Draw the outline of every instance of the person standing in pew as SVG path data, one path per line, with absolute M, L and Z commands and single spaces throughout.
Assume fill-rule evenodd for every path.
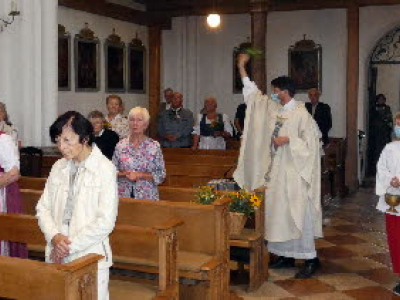
M 63 157 L 53 165 L 42 195 L 36 207 L 38 222 L 47 242 L 45 254 L 47 263 L 68 263 L 90 253 L 100 254 L 105 257 L 98 263 L 98 300 L 109 300 L 108 284 L 109 280 L 109 269 L 112 264 L 112 254 L 109 241 L 109 236 L 115 225 L 119 203 L 116 178 L 117 174 L 115 167 L 101 152 L 93 142 L 93 128 L 90 122 L 78 112 L 69 111 L 57 118 L 50 128 L 50 135 L 52 142 L 56 144 Z
M 129 137 L 122 140 L 117 144 L 112 161 L 115 165 L 118 171 L 118 186 L 119 196 L 129 198 L 159 200 L 159 195 L 157 186 L 165 180 L 166 174 L 165 165 L 160 145 L 158 142 L 146 136 L 145 132 L 149 124 L 150 116 L 147 108 L 136 107 L 131 109 L 128 117 L 130 133 Z
M 321 191 L 321 164 L 318 126 L 305 107 L 304 103 L 294 100 L 295 88 L 294 81 L 286 76 L 279 77 L 271 81 L 273 93 L 270 97 L 263 95 L 254 82 L 249 80 L 245 67 L 250 58 L 247 54 L 238 54 L 238 68 L 244 85 L 243 92 L 247 106 L 245 126 L 237 169 L 234 174 L 234 178 L 241 187 L 251 191 L 262 187 L 266 188 L 265 199 L 266 222 L 265 227 L 265 238 L 269 252 L 279 257 L 270 264 L 270 268 L 283 268 L 295 266 L 295 259 L 304 259 L 305 263 L 296 274 L 294 278 L 302 279 L 309 278 L 319 269 L 320 265 L 315 246 L 315 238 L 323 237 L 322 228 L 322 213 L 320 197 Z
M 20 193 L 17 183 L 20 176 L 19 167 L 20 169 L 19 155 L 17 147 L 12 137 L 0 130 L 0 212 L 7 213 L 23 213 L 22 199 Z M 5 241 L 1 241 L 0 246 L 0 255 L 13 257 L 28 258 L 28 253 L 27 248 L 25 244 L 16 243 Z
M 217 101 L 215 97 L 207 97 L 204 102 L 204 106 L 206 109 L 206 113 L 198 115 L 196 124 L 192 133 L 193 135 L 193 144 L 192 149 L 217 149 L 226 150 L 226 145 L 225 138 L 231 137 L 233 133 L 233 129 L 229 120 L 229 118 L 226 114 L 222 114 L 217 112 Z
M 96 145 L 107 158 L 111 160 L 116 146 L 119 141 L 119 137 L 117 133 L 111 130 L 104 127 L 105 118 L 103 114 L 99 111 L 96 110 L 89 113 L 88 118 L 91 123 L 93 127 L 94 133 L 94 142 Z
M 180 93 L 174 93 L 171 103 L 171 108 L 162 112 L 158 120 L 158 134 L 161 140 L 161 145 L 165 148 L 191 148 L 192 137 L 191 135 L 193 128 L 194 123 L 193 114 L 190 110 L 183 108 L 183 95 Z

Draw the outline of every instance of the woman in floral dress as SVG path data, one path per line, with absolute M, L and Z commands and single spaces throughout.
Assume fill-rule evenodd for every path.
M 128 118 L 129 122 L 130 135 L 118 143 L 115 150 L 113 158 L 113 162 L 117 168 L 118 172 L 118 184 L 119 196 L 140 199 L 147 199 L 158 200 L 159 196 L 157 186 L 163 182 L 166 176 L 165 165 L 161 149 L 159 143 L 146 136 L 145 132 L 149 124 L 150 117 L 146 108 L 136 107 L 130 111 Z

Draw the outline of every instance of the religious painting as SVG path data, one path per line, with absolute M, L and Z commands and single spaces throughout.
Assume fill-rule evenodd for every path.
M 290 47 L 289 52 L 289 76 L 294 80 L 296 87 L 296 93 L 306 93 L 311 88 L 316 88 L 321 91 L 322 87 L 322 50 L 321 46 L 316 44 L 311 40 L 306 40 L 304 35 L 304 39 L 298 42 L 293 46 Z
M 80 33 L 75 36 L 75 90 L 78 92 L 94 92 L 99 91 L 100 71 L 99 50 L 99 42 L 98 38 L 94 37 L 93 31 L 89 29 L 86 22 L 86 27 L 80 31 Z
M 65 31 L 65 27 L 59 24 L 58 27 L 58 87 L 59 91 L 71 91 L 71 66 L 70 62 L 71 54 L 71 42 L 70 35 Z
M 128 91 L 131 93 L 146 93 L 146 49 L 142 42 L 138 38 L 134 38 L 128 47 Z
M 240 47 L 235 47 L 233 53 L 233 93 L 236 94 L 241 94 L 243 89 L 243 86 L 239 70 L 237 66 L 237 56 L 241 53 L 245 53 L 247 48 L 251 48 L 252 46 L 253 45 L 249 42 L 245 42 L 247 43 L 242 43 L 238 46 Z M 245 66 L 247 74 L 249 75 L 249 78 L 252 78 L 252 59 L 251 57 L 249 61 Z
M 110 93 L 117 92 L 125 92 L 125 44 L 122 42 L 120 37 L 116 34 L 114 29 L 112 34 L 108 37 L 104 45 L 105 67 L 105 90 Z

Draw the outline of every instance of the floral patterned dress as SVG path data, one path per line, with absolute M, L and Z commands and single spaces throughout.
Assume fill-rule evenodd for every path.
M 161 149 L 159 143 L 147 137 L 135 150 L 132 143 L 129 142 L 129 138 L 125 138 L 118 143 L 114 151 L 113 162 L 119 172 L 123 172 L 130 171 L 151 173 L 153 177 L 153 182 L 145 180 L 139 180 L 135 182 L 132 182 L 125 178 L 118 178 L 118 185 L 119 197 L 129 197 L 139 199 L 149 199 L 158 200 L 159 196 L 157 186 L 163 182 L 166 176 L 165 165 Z

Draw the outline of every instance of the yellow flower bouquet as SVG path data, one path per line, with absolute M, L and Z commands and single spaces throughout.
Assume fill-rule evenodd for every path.
M 231 198 L 230 208 L 230 212 L 241 213 L 248 216 L 252 215 L 256 209 L 260 207 L 263 200 L 261 196 L 255 193 L 246 191 L 247 190 L 242 189 L 238 191 L 219 191 L 215 190 L 213 186 L 200 186 L 198 191 L 195 197 L 195 202 L 202 204 L 210 204 L 214 202 L 217 198 L 223 194 Z

